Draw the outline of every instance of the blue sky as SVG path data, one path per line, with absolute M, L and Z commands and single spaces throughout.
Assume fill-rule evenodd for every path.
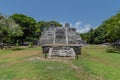
M 120 9 L 120 0 L 1 0 L 0 3 L 0 13 L 7 15 L 11 15 L 15 13 L 21 13 L 29 16 L 34 18 L 35 20 L 39 21 L 44 20 L 46 21 L 55 20 L 62 23 L 68 22 L 72 24 L 71 25 L 77 28 L 79 32 L 85 32 L 89 30 L 92 26 L 94 28 L 102 23 L 102 21 L 103 21 L 116 14 Z

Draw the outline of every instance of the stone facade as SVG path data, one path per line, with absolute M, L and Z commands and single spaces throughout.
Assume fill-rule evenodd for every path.
M 53 26 L 53 25 L 43 31 L 42 34 L 40 38 L 40 45 L 41 45 L 43 49 L 43 53 L 47 54 L 47 52 L 49 57 L 56 56 L 70 56 L 74 57 L 79 54 L 81 54 L 81 47 L 83 43 L 82 42 L 84 41 L 82 41 L 80 36 L 79 33 L 77 33 L 75 28 L 71 28 L 69 24 L 67 23 L 64 25 L 66 26 L 60 27 Z

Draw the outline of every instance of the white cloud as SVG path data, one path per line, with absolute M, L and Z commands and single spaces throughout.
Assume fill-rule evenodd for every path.
M 82 25 L 82 23 L 83 22 L 79 21 L 78 22 L 77 21 L 73 27 L 75 27 L 77 30 L 77 32 L 82 33 L 88 32 L 91 28 L 91 25 L 89 24 Z
M 76 22 L 75 24 L 75 28 L 80 28 L 80 27 L 82 23 L 83 22 L 78 21 L 80 22 Z
M 65 22 L 61 22 L 59 23 L 63 25 L 61 26 L 64 26 Z
M 79 21 L 74 24 L 69 23 L 71 24 L 69 25 L 77 29 L 77 32 L 82 33 L 88 32 L 92 27 L 90 24 L 87 24 L 83 25 L 81 21 Z M 59 22 L 64 26 L 65 24 L 65 22 Z
M 79 33 L 83 33 L 87 32 L 91 29 L 91 25 L 89 24 L 85 24 L 87 25 L 84 25 L 82 29 L 79 30 Z

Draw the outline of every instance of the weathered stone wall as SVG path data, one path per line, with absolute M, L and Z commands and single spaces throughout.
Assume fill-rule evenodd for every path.
M 81 54 L 81 46 L 82 42 L 81 38 L 78 33 L 77 33 L 75 28 L 69 28 L 71 27 L 67 24 L 63 27 L 54 27 L 52 26 L 47 29 L 45 29 L 42 33 L 42 35 L 40 39 L 40 43 L 43 49 L 43 53 L 49 53 L 49 55 L 54 55 L 56 54 L 60 56 L 60 54 L 64 54 L 64 56 L 69 54 L 72 54 L 70 55 L 74 54 L 75 51 L 75 55 L 77 55 Z M 59 44 L 64 44 L 61 46 L 59 46 Z M 49 47 L 48 45 L 49 43 Z M 76 46 L 73 46 L 74 45 Z M 74 53 L 71 53 L 72 52 Z

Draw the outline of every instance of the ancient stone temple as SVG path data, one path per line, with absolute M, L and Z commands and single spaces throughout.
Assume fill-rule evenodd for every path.
M 41 45 L 43 49 L 43 53 L 46 54 L 48 54 L 48 57 L 59 56 L 65 56 L 69 57 L 68 56 L 72 57 L 76 57 L 77 55 L 81 54 L 81 51 L 82 41 L 80 36 L 79 33 L 77 33 L 75 28 L 71 28 L 69 24 L 67 23 L 66 22 L 65 26 L 61 27 L 59 27 L 52 25 L 48 28 L 43 31 L 40 39 L 40 45 Z

